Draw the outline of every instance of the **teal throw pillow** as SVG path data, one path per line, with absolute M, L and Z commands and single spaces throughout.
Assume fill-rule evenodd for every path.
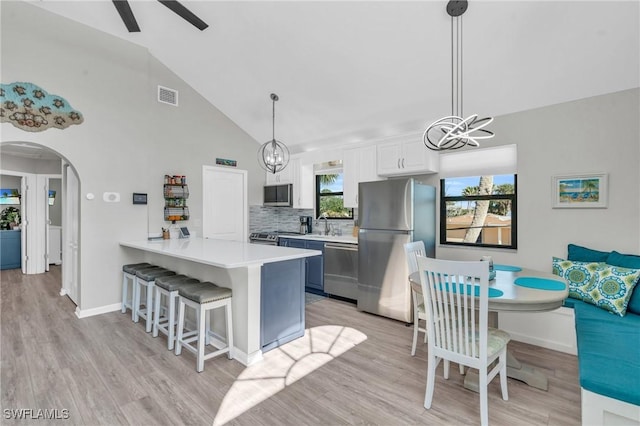
M 623 317 L 626 313 L 629 300 L 640 276 L 640 269 L 633 269 L 607 265 L 606 267 L 597 269 L 596 277 L 590 284 L 580 289 L 585 293 L 584 302 L 590 303 Z
M 611 252 L 605 252 L 591 249 L 573 244 L 568 244 L 568 255 L 567 259 L 572 261 L 589 262 L 606 262 Z
M 613 266 L 626 267 L 624 268 L 640 269 L 640 256 L 627 254 L 622 254 L 616 251 L 612 251 L 607 259 L 606 263 Z M 628 312 L 640 315 L 640 285 L 637 285 L 631 296 L 627 308 Z
M 601 262 L 580 262 L 561 259 L 553 256 L 553 274 L 557 275 L 565 279 L 569 288 L 569 297 L 580 300 L 584 300 L 589 297 L 585 291 L 593 282 L 596 279 L 598 270 L 604 268 L 605 264 Z

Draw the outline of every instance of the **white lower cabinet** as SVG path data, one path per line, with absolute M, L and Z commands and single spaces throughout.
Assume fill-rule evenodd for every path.
M 377 158 L 376 153 L 376 145 L 357 148 L 347 149 L 343 150 L 343 194 L 345 207 L 354 208 L 358 208 L 358 183 L 363 182 L 381 180 L 382 178 L 378 176 L 376 162 Z
M 439 157 L 437 152 L 430 150 L 426 147 L 421 139 L 409 141 L 400 141 L 377 144 L 377 174 L 381 176 L 398 176 L 405 175 L 435 173 L 439 171 Z

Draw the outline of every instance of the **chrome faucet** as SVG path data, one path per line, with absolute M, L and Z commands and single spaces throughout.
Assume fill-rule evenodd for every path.
M 329 235 L 330 229 L 326 213 L 322 213 L 318 218 L 317 220 L 319 221 L 322 219 L 324 219 L 325 223 L 324 231 L 324 235 Z

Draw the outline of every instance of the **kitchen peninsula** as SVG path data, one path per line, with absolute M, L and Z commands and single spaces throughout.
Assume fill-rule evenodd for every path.
M 322 254 L 318 251 L 265 245 L 259 245 L 242 242 L 196 238 L 183 239 L 132 241 L 119 242 L 126 254 L 127 263 L 145 261 L 201 280 L 210 281 L 220 286 L 231 288 L 233 292 L 233 325 L 234 339 L 233 358 L 246 365 L 261 361 L 263 352 L 304 335 L 304 294 L 305 258 Z

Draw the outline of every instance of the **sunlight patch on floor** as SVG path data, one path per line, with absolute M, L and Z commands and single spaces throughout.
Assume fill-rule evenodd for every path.
M 367 339 L 366 335 L 359 331 L 349 327 L 328 325 L 307 329 L 304 336 L 266 353 L 262 361 L 245 369 L 238 377 L 225 396 L 213 422 L 214 426 L 222 425 L 240 415 L 251 408 L 289 386 Z

